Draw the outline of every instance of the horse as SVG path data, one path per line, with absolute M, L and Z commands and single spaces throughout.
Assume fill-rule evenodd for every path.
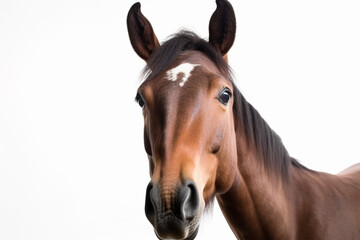
M 148 19 L 142 14 L 140 3 L 135 3 L 128 12 L 127 23 L 130 41 L 134 50 L 146 63 L 141 84 L 137 91 L 135 100 L 141 108 L 144 120 L 144 147 L 148 157 L 151 180 L 146 189 L 145 206 L 145 213 L 159 239 L 195 239 L 203 214 L 216 198 L 223 214 L 237 239 L 360 239 L 360 164 L 355 165 L 336 175 L 313 171 L 305 167 L 289 155 L 280 138 L 269 126 L 254 107 L 244 98 L 234 81 L 227 55 L 234 42 L 236 30 L 236 20 L 233 8 L 227 0 L 216 0 L 217 7 L 210 19 L 208 41 L 189 31 L 180 31 L 165 42 L 160 44 Z

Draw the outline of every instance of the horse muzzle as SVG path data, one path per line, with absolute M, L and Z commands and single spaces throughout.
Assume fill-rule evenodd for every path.
M 155 232 L 159 239 L 183 239 L 190 240 L 195 238 L 197 234 L 199 222 L 201 215 L 199 194 L 195 183 L 191 180 L 187 180 L 174 186 L 170 186 L 170 184 L 162 183 L 161 184 L 150 182 L 147 188 L 146 194 L 145 211 L 147 217 L 154 227 Z

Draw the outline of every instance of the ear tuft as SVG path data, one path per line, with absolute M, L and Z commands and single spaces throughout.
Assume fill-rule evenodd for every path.
M 231 4 L 226 0 L 216 0 L 217 8 L 213 14 L 210 20 L 209 27 L 209 41 L 224 57 L 232 46 L 234 42 L 235 38 L 236 28 L 236 20 L 234 11 Z
M 146 17 L 141 13 L 141 4 L 138 2 L 131 7 L 128 13 L 127 20 L 127 24 L 130 41 L 134 50 L 140 57 L 146 61 L 148 60 L 150 56 L 153 52 L 159 45 L 158 39 L 157 38 L 150 23 Z

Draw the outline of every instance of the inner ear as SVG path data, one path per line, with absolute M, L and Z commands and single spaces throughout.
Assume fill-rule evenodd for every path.
M 158 39 L 157 38 L 150 23 L 146 17 L 142 14 L 140 9 L 142 5 L 138 2 L 133 5 L 130 9 L 127 18 L 127 24 L 130 41 L 134 50 L 140 57 L 146 61 L 148 60 L 150 56 L 153 52 L 159 45 Z
M 234 11 L 231 4 L 226 0 L 216 0 L 217 8 L 213 14 L 210 20 L 209 27 L 209 42 L 222 54 L 225 58 L 227 53 L 233 45 L 235 39 L 236 27 L 236 20 Z

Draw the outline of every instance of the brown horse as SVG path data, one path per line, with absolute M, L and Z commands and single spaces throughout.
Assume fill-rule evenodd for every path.
M 148 63 L 144 72 L 145 79 L 138 90 L 136 100 L 142 109 L 144 118 L 144 143 L 149 161 L 151 181 L 147 187 L 145 208 L 146 216 L 152 224 L 159 239 L 195 239 L 203 212 L 215 196 L 223 213 L 235 235 L 239 239 L 360 239 L 360 165 L 353 166 L 337 175 L 333 175 L 312 171 L 303 166 L 288 154 L 278 135 L 271 129 L 256 110 L 247 102 L 234 83 L 227 62 L 227 54 L 234 41 L 235 35 L 235 16 L 232 6 L 225 0 L 217 0 L 217 8 L 211 18 L 209 26 L 209 41 L 204 40 L 190 32 L 180 32 L 164 43 L 160 45 L 150 23 L 141 13 L 139 3 L 134 4 L 129 12 L 127 21 L 130 40 L 135 52 Z

